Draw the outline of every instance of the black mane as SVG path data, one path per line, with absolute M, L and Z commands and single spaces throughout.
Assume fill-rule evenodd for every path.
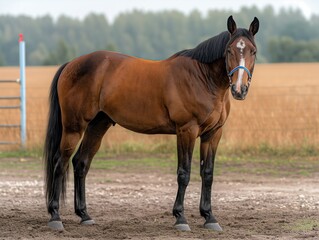
M 211 63 L 225 56 L 225 51 L 228 45 L 232 43 L 236 39 L 241 36 L 248 38 L 252 43 L 256 47 L 255 42 L 252 34 L 246 29 L 238 28 L 230 39 L 230 33 L 227 31 L 223 32 L 218 35 L 211 38 L 201 43 L 193 49 L 188 49 L 180 51 L 173 55 L 175 57 L 180 56 L 184 56 L 189 57 L 198 61 L 202 63 Z

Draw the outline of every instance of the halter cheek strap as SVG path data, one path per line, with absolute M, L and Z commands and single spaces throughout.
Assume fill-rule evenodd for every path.
M 232 82 L 231 78 L 235 72 L 239 70 L 240 69 L 242 69 L 247 72 L 249 78 L 248 79 L 248 85 L 249 87 L 251 80 L 252 76 L 251 72 L 246 68 L 247 67 L 241 66 L 240 65 L 236 67 L 228 73 L 228 75 L 230 82 L 230 86 L 232 83 Z

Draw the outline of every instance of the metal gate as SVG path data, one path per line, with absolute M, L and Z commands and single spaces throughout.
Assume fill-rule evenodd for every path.
M 20 74 L 20 78 L 16 79 L 4 80 L 0 80 L 0 85 L 1 83 L 12 84 L 20 84 L 20 91 L 19 96 L 0 96 L 0 109 L 18 109 L 20 112 L 20 124 L 0 124 L 0 128 L 20 128 L 20 141 L 8 141 L 0 139 L 0 145 L 19 144 L 24 148 L 26 145 L 26 86 L 25 63 L 25 43 L 22 34 L 19 34 L 19 56 Z M 6 102 L 13 100 L 20 100 L 18 105 L 11 104 L 5 105 L 1 105 L 1 100 L 6 100 Z

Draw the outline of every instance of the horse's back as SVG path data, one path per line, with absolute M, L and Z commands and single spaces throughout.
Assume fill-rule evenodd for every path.
M 168 111 L 165 107 L 165 93 L 170 74 L 169 72 L 170 68 L 165 61 L 154 61 L 120 55 L 118 56 L 111 53 L 109 56 L 109 64 L 102 86 L 100 105 L 101 109 L 109 115 L 114 121 L 123 126 L 134 131 L 145 133 L 156 133 L 160 132 L 167 133 L 171 133 L 176 130 L 170 120 Z
M 75 113 L 78 119 L 81 118 L 86 121 L 91 120 L 100 111 L 104 112 L 115 122 L 125 127 L 138 132 L 152 133 L 163 132 L 170 133 L 174 132 L 174 128 L 169 118 L 167 110 L 164 105 L 164 95 L 168 72 L 168 68 L 164 61 L 154 61 L 141 59 L 114 52 L 104 51 L 99 51 L 79 57 L 69 63 L 64 70 L 61 75 L 58 88 L 61 107 L 67 111 Z

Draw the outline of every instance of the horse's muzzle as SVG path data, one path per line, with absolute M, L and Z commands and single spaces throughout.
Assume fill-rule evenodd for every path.
M 231 86 L 231 92 L 233 96 L 236 100 L 244 100 L 248 92 L 248 86 L 246 85 L 241 85 L 239 90 L 236 86 L 237 85 L 233 84 Z

